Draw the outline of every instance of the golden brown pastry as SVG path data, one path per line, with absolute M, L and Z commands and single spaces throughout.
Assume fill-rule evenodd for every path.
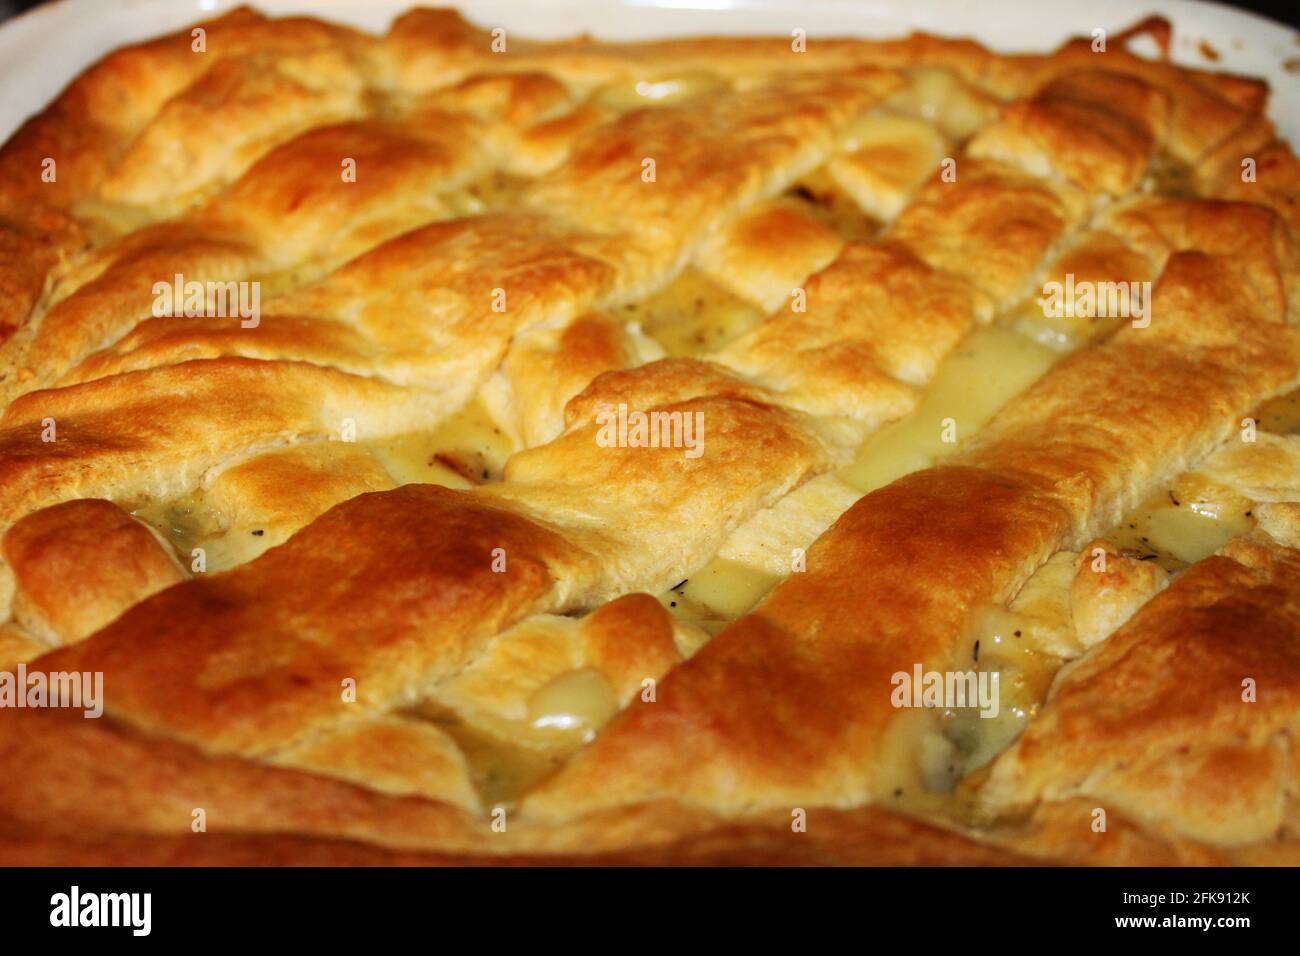
M 918 35 L 898 40 L 707 38 L 627 44 L 495 38 L 449 11 L 411 10 L 383 36 L 241 9 L 206 24 L 208 53 L 192 54 L 188 31 L 111 53 L 0 147 L 0 556 L 0 673 L 103 676 L 103 717 L 68 706 L 0 707 L 0 861 L 18 863 L 804 864 L 1296 863 L 1299 703 L 1289 678 L 1300 638 L 1300 413 L 1300 259 L 1295 232 L 1296 159 L 1268 122 L 1264 84 L 1136 57 L 1120 33 L 1101 54 L 1079 39 L 1050 54 L 996 55 L 971 42 Z M 1050 288 L 1101 290 L 1052 314 Z M 1237 177 L 1243 149 L 1258 158 L 1255 183 Z M 1135 27 L 1169 46 L 1168 23 Z

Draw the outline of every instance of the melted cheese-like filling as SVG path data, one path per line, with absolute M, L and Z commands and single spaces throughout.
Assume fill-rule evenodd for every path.
M 1015 739 L 1038 710 L 1062 661 L 1038 649 L 1032 637 L 1033 629 L 1043 623 L 1037 617 L 1002 606 L 991 606 L 977 611 L 968 641 L 970 657 L 964 666 L 977 672 L 999 673 L 999 698 L 997 716 L 983 716 L 974 708 L 944 711 L 940 716 L 940 729 L 956 750 L 955 774 L 948 783 L 950 788 L 967 773 L 986 764 Z
M 1030 589 L 1029 584 L 1009 607 L 988 607 L 976 613 L 969 639 L 971 658 L 964 666 L 1000 672 L 1000 708 L 997 717 L 983 719 L 973 709 L 942 714 L 939 721 L 941 733 L 953 748 L 943 756 L 942 765 L 953 769 L 949 775 L 932 765 L 926 769 L 926 780 L 943 791 L 962 777 L 982 767 L 1013 742 L 1045 700 L 1052 681 L 1064 660 L 1046 649 L 1053 646 L 1054 631 L 1072 634 L 1074 626 L 1070 609 L 1069 587 L 1073 576 L 1074 558 L 1062 553 L 1037 572 L 1033 580 L 1040 585 L 1032 608 L 1020 600 Z M 1213 554 L 1232 538 L 1251 531 L 1253 503 L 1232 490 L 1205 480 L 1194 472 L 1176 479 L 1171 488 L 1149 498 L 1107 536 L 1126 556 L 1153 561 L 1172 573 Z M 931 746 L 931 755 L 943 749 Z
M 575 735 L 585 742 L 593 738 L 597 731 L 618 711 L 618 702 L 614 691 L 607 678 L 596 668 L 584 667 L 562 673 L 535 691 L 528 700 L 528 720 L 534 728 Z
M 592 93 L 591 101 L 597 105 L 622 112 L 652 106 L 676 105 L 710 93 L 719 92 L 728 88 L 728 82 L 719 75 L 703 71 L 690 71 L 679 74 L 616 80 L 601 86 Z
M 490 210 L 514 205 L 528 180 L 497 170 L 458 189 L 449 191 L 440 197 L 456 216 L 476 215 Z
M 403 434 L 358 444 L 377 459 L 396 484 L 426 483 L 461 489 L 499 479 L 506 459 L 516 450 L 479 401 L 474 401 L 434 429 Z M 230 518 L 212 505 L 201 488 L 187 494 L 166 500 L 123 503 L 126 510 L 155 529 L 161 538 L 176 549 L 185 567 L 191 567 L 194 549 L 203 548 L 204 570 L 209 574 L 251 561 L 276 542 L 258 527 L 233 527 Z
M 982 768 L 1014 741 L 1041 705 L 1064 658 L 1056 656 L 1056 634 L 1074 633 L 1069 591 L 1074 572 L 1074 556 L 1061 553 L 1037 572 L 1031 583 L 1038 584 L 1032 603 L 1021 600 L 1032 588 L 1028 584 L 1010 607 L 988 607 L 976 612 L 969 638 L 972 658 L 962 666 L 1000 673 L 1000 708 L 997 717 L 983 718 L 974 710 L 946 712 L 939 716 L 937 729 L 949 748 L 932 740 L 923 753 L 921 774 L 928 789 L 946 793 L 962 778 Z M 1177 478 L 1172 487 L 1148 499 L 1107 536 L 1127 556 L 1155 562 L 1174 573 L 1217 552 L 1229 540 L 1252 530 L 1254 502 L 1193 472 Z
M 203 551 L 202 568 L 207 572 L 220 571 L 241 563 L 249 556 L 247 552 L 258 548 L 260 542 L 249 542 L 242 539 L 228 538 L 225 518 L 208 504 L 202 491 L 197 491 L 162 501 L 148 501 L 129 508 L 133 516 L 154 528 L 160 538 L 175 549 L 187 571 L 192 569 L 196 548 Z
M 910 472 L 926 468 L 951 455 L 984 424 L 1002 405 L 1042 375 L 1060 358 L 1060 353 L 1000 326 L 984 326 L 973 331 L 939 369 L 918 406 L 910 415 L 879 430 L 863 445 L 855 463 L 843 472 L 843 478 L 862 492 L 868 492 Z M 956 442 L 945 442 L 947 420 L 951 420 Z
M 975 681 L 987 673 L 985 689 L 992 690 L 992 674 L 997 674 L 996 713 L 984 711 L 984 700 L 962 708 L 941 707 L 901 712 L 886 740 L 887 759 L 879 796 L 912 811 L 960 816 L 958 784 L 1005 749 L 1036 715 L 1063 660 L 1044 648 L 1060 643 L 1056 634 L 1072 630 L 1068 588 L 1074 572 L 1074 555 L 1062 553 L 1038 571 L 1009 605 L 990 605 L 976 609 L 958 655 L 946 665 L 949 671 L 975 674 Z
M 510 739 L 463 721 L 453 712 L 432 703 L 423 703 L 413 710 L 409 716 L 430 721 L 452 737 L 464 755 L 474 787 L 485 805 L 494 806 L 508 804 L 563 763 L 582 742 L 580 736 L 567 746 L 550 747 L 530 745 L 518 737 Z
M 831 173 L 828 167 L 821 166 L 802 177 L 786 194 L 786 198 L 796 203 L 809 215 L 847 241 L 865 241 L 877 236 L 882 223 L 859 204 Z
M 1258 429 L 1279 434 L 1300 434 L 1300 389 L 1267 401 L 1251 416 L 1256 420 Z
M 411 715 L 434 723 L 454 739 L 465 757 L 475 787 L 485 804 L 509 804 L 589 741 L 619 709 L 617 697 L 607 678 L 596 668 L 584 667 L 561 672 L 528 695 L 525 718 L 519 721 L 484 712 L 467 719 L 442 704 L 428 700 L 413 708 Z
M 718 556 L 702 568 L 658 598 L 678 619 L 701 628 L 713 635 L 728 623 L 748 613 L 781 578 L 758 567 Z
M 964 140 L 997 116 L 997 104 L 980 96 L 963 84 L 955 74 L 941 68 L 923 67 L 908 71 L 909 84 L 886 99 L 883 105 L 885 109 L 933 123 L 950 139 L 957 141 Z
M 760 310 L 712 282 L 697 270 L 689 267 L 664 289 L 642 301 L 625 305 L 622 310 L 622 318 L 637 321 L 644 332 L 659 343 L 670 356 L 699 357 L 715 351 L 758 324 L 765 317 Z
M 475 400 L 434 429 L 408 433 L 368 442 L 366 446 L 398 484 L 425 483 L 460 489 L 500 479 L 506 459 L 516 450 L 512 442 L 495 422 L 481 402 Z
M 1127 517 L 1109 537 L 1126 553 L 1141 560 L 1153 560 L 1170 572 L 1180 570 L 1211 555 L 1233 538 L 1248 532 L 1254 527 L 1253 502 L 1232 490 L 1200 478 L 1195 472 L 1177 479 L 1172 488 L 1152 496 Z

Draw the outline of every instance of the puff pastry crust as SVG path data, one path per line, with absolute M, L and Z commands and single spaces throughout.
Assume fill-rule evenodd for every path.
M 1168 45 L 1170 25 L 1146 20 L 1095 53 L 1086 39 L 1018 57 L 923 34 L 897 40 L 707 38 L 626 44 L 497 39 L 448 10 L 413 9 L 382 35 L 239 9 L 201 28 L 110 53 L 0 147 L 0 669 L 103 676 L 103 717 L 39 706 L 0 706 L 0 859 L 7 863 L 732 864 L 1292 863 L 1300 860 L 1300 413 L 1300 253 L 1296 233 L 1300 164 L 1267 119 L 1264 84 L 1132 55 L 1126 41 L 1143 32 Z M 915 670 L 1003 677 L 1002 719 L 966 720 L 953 706 L 899 707 L 893 678 Z M 1152 285 L 1143 323 L 1096 311 L 1046 325 L 1035 296 L 1066 279 Z M 156 283 L 179 278 L 260 289 L 256 322 L 218 314 L 158 315 Z M 988 414 L 936 413 L 964 357 L 1011 337 L 1021 344 L 990 359 Z M 858 466 L 940 428 L 918 466 L 877 488 Z M 1039 356 L 1028 387 L 997 383 L 1020 351 Z

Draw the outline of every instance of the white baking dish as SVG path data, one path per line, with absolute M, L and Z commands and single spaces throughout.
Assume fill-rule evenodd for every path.
M 1174 59 L 1183 64 L 1233 71 L 1267 79 L 1274 90 L 1269 113 L 1293 144 L 1300 143 L 1300 77 L 1283 65 L 1300 57 L 1300 34 L 1272 21 L 1226 7 L 1187 0 L 1077 0 L 1057 5 L 1030 0 L 723 0 L 515 0 L 442 0 L 441 5 L 455 5 L 472 21 L 544 39 L 585 31 L 615 40 L 708 33 L 787 34 L 798 26 L 811 38 L 821 35 L 895 36 L 919 29 L 939 34 L 969 36 L 998 51 L 1046 51 L 1070 36 L 1090 34 L 1097 26 L 1114 31 L 1155 12 L 1167 16 L 1174 25 Z M 0 140 L 6 139 L 25 117 L 41 108 L 84 68 L 112 48 L 171 31 L 240 4 L 238 0 L 59 0 L 0 26 Z M 377 31 L 384 30 L 394 16 L 418 0 L 255 0 L 251 5 L 271 15 L 307 13 Z M 1201 50 L 1206 43 L 1221 58 L 1213 63 Z

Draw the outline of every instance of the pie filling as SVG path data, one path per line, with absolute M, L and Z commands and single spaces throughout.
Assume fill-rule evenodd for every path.
M 479 400 L 475 400 L 431 431 L 418 431 L 366 442 L 365 446 L 377 458 L 396 484 L 426 483 L 461 489 L 500 480 L 506 460 L 516 450 L 513 443 Z
M 718 556 L 658 598 L 680 620 L 700 627 L 710 634 L 715 634 L 729 623 L 750 611 L 782 578 L 764 569 Z
M 1058 352 L 1041 345 L 1018 332 L 998 325 L 975 328 L 945 361 L 927 387 L 918 407 L 906 417 L 887 425 L 866 440 L 854 463 L 842 472 L 844 479 L 865 494 L 910 472 L 926 468 L 953 454 L 1009 400 L 1047 371 L 1062 355 Z
M 517 201 L 528 180 L 497 170 L 482 177 L 461 188 L 441 195 L 441 197 L 456 216 L 476 215 L 500 208 L 508 207 Z
M 725 91 L 729 86 L 728 80 L 716 74 L 704 71 L 691 71 L 672 75 L 658 75 L 635 80 L 622 79 L 605 84 L 594 90 L 589 100 L 597 105 L 622 112 L 647 107 L 678 105 L 707 94 Z
M 879 233 L 881 223 L 866 213 L 843 189 L 825 167 L 820 167 L 805 176 L 786 194 L 787 198 L 817 221 L 830 228 L 845 240 L 854 241 L 870 240 Z
M 412 711 L 413 716 L 429 720 L 452 736 L 464 754 L 475 787 L 485 804 L 507 805 L 596 736 L 597 731 L 619 710 L 618 700 L 606 677 L 596 668 L 584 667 L 560 673 L 527 695 L 525 716 L 520 721 L 497 718 L 480 713 L 465 715 L 432 699 L 423 702 Z
M 434 429 L 400 434 L 354 444 L 340 441 L 329 444 L 340 452 L 360 448 L 369 452 L 391 479 L 391 486 L 426 482 L 460 490 L 500 479 L 505 461 L 516 448 L 479 401 L 474 400 Z M 153 528 L 177 553 L 186 567 L 194 567 L 196 549 L 202 549 L 202 570 L 208 574 L 242 565 L 282 541 L 316 515 L 302 515 L 287 521 L 283 515 L 263 514 L 254 500 L 238 519 L 213 503 L 204 487 L 182 496 L 159 501 L 120 502 L 126 510 Z M 304 446 L 290 445 L 285 452 Z
M 1252 518 L 1253 502 L 1229 489 L 1215 485 L 1192 473 L 1176 480 L 1170 489 L 1152 496 L 1130 515 L 1110 536 L 1126 555 L 1155 562 L 1169 572 L 1179 571 L 1211 555 L 1234 537 L 1247 533 L 1254 525 Z
M 472 783 L 484 805 L 493 806 L 508 805 L 558 767 L 584 743 L 584 734 L 556 732 L 542 739 L 527 740 L 519 735 L 519 727 L 501 728 L 497 733 L 466 721 L 450 709 L 427 701 L 411 711 L 411 716 L 429 721 L 452 736 L 464 755 Z M 576 708 L 585 710 L 580 703 Z
M 639 323 L 642 330 L 662 346 L 668 355 L 678 357 L 705 357 L 754 327 L 765 317 L 762 311 L 711 281 L 696 269 L 687 266 L 667 287 L 641 301 L 624 305 L 620 311 L 620 318 Z
M 1257 423 L 1259 430 L 1280 434 L 1300 434 L 1300 388 L 1266 402 L 1257 409 L 1252 416 Z

